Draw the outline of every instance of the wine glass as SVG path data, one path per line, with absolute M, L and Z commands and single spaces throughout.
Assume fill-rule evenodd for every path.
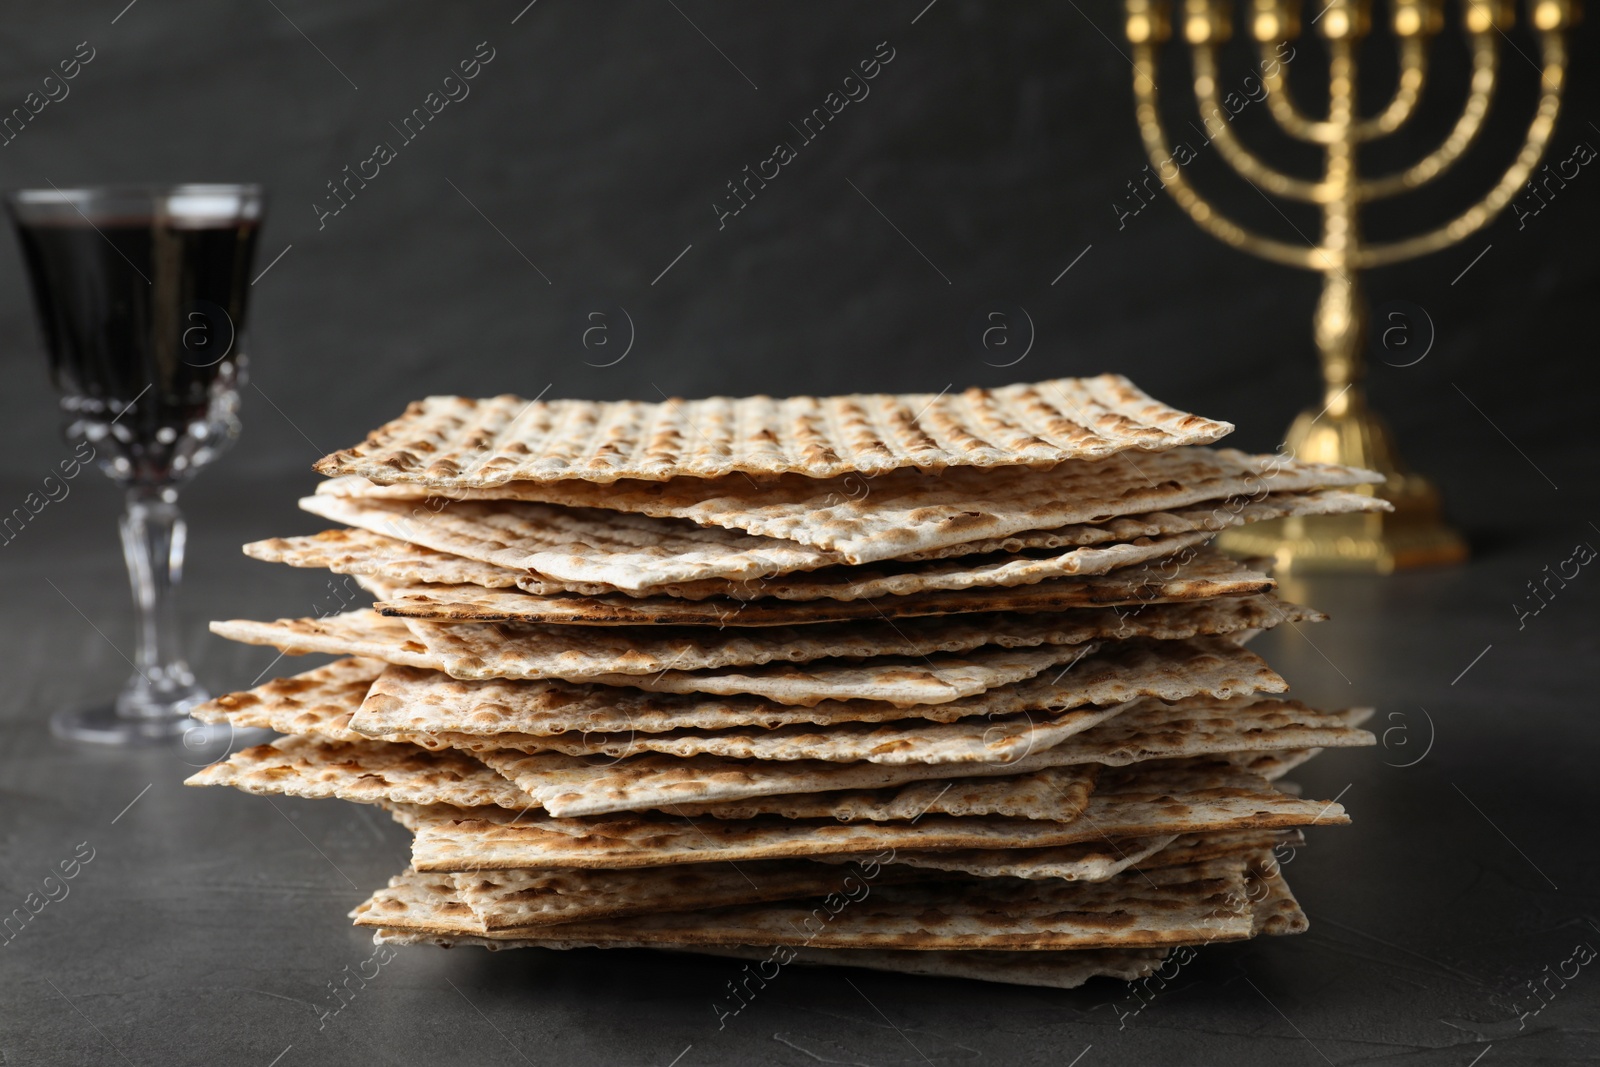
M 111 704 L 54 714 L 51 729 L 60 738 L 116 744 L 161 740 L 183 734 L 188 745 L 212 741 L 217 732 L 189 718 L 189 710 L 209 698 L 195 680 L 182 652 L 176 608 L 187 529 L 176 502 L 178 487 L 227 448 L 239 433 L 238 404 L 247 362 L 242 347 L 253 254 L 265 203 L 259 185 L 184 185 L 27 189 L 10 192 L 5 199 L 23 251 L 69 444 L 77 461 L 95 463 L 124 490 L 126 499 L 119 527 L 136 609 L 135 673 Z

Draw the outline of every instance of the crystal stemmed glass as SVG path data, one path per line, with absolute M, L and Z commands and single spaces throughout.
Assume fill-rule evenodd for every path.
M 111 704 L 55 714 L 51 727 L 59 738 L 121 744 L 158 740 L 183 734 L 190 745 L 210 740 L 210 732 L 187 715 L 208 696 L 196 683 L 182 651 L 176 609 L 187 529 L 177 503 L 178 487 L 230 445 L 239 432 L 238 405 L 246 364 L 242 343 L 252 260 L 264 205 L 259 185 L 189 185 L 26 189 L 5 197 L 23 251 L 63 417 L 64 435 L 81 462 L 92 460 L 124 490 L 126 499 L 119 526 L 136 609 L 135 673 Z

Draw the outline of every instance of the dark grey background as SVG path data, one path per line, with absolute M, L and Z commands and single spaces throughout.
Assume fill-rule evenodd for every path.
M 98 52 L 61 100 L 0 152 L 3 185 L 151 180 L 261 180 L 274 197 L 258 265 L 293 246 L 253 290 L 254 371 L 245 436 L 225 468 L 205 480 L 299 470 L 430 392 L 601 397 L 924 389 L 1120 369 L 1164 399 L 1239 423 L 1243 445 L 1270 448 L 1293 413 L 1317 399 L 1309 323 L 1317 279 L 1222 248 L 1163 199 L 1119 226 L 1114 208 L 1145 163 L 1136 132 L 1118 7 L 1106 1 L 993 5 L 942 0 L 911 25 L 926 1 L 890 4 L 537 3 L 512 25 L 523 4 L 226 4 L 140 0 L 111 26 L 119 5 L 54 5 L 0 30 L 0 102 L 8 110 L 84 39 Z M 1521 231 L 1509 217 L 1459 248 L 1372 276 L 1373 305 L 1404 299 L 1427 310 L 1438 330 L 1436 349 L 1415 368 L 1374 367 L 1373 390 L 1417 465 L 1462 490 L 1505 450 L 1453 381 L 1546 469 L 1574 462 L 1566 429 L 1586 407 L 1577 374 L 1595 285 L 1596 180 L 1587 170 Z M 1482 147 L 1438 190 L 1380 207 L 1369 227 L 1374 237 L 1414 232 L 1463 208 L 1509 163 L 1533 109 L 1535 44 L 1523 30 L 1504 48 L 1504 83 Z M 0 357 L 16 368 L 0 405 L 5 474 L 28 477 L 56 458 L 46 380 L 17 255 L 0 253 Z M 719 232 L 712 202 L 885 39 L 897 58 L 742 214 Z M 452 104 L 322 231 L 312 206 L 345 165 L 354 165 L 484 40 L 497 52 L 462 103 Z M 1417 131 L 1369 153 L 1373 170 L 1416 157 L 1454 118 L 1465 92 L 1464 47 L 1454 30 L 1443 37 Z M 1237 218 L 1288 239 L 1317 232 L 1312 213 L 1278 210 L 1224 169 L 1209 148 L 1189 170 Z M 1552 158 L 1600 138 L 1589 34 L 1579 31 L 1570 99 Z M 1024 326 L 1004 352 L 974 347 L 971 325 L 993 310 L 1022 307 L 1036 324 L 1036 344 L 1016 367 Z M 585 350 L 585 314 L 609 306 L 631 314 L 638 340 L 622 364 L 600 368 L 621 349 Z M 1274 135 L 1262 104 L 1249 105 L 1236 124 L 1269 157 L 1310 167 L 1305 150 Z M 1173 136 L 1193 141 L 1186 61 L 1174 49 L 1166 69 Z M 1380 46 L 1367 63 L 1374 103 L 1392 88 L 1392 65 Z M 1255 57 L 1237 41 L 1223 64 L 1225 87 L 1241 85 Z M 1494 248 L 1455 286 L 1450 282 L 1491 242 Z M 1316 75 L 1318 44 L 1311 40 L 1301 67 Z M 1315 108 L 1314 76 L 1296 89 Z
M 188 614 L 197 670 L 215 690 L 247 685 L 272 654 L 203 637 L 205 618 L 310 614 L 338 604 L 320 576 L 245 561 L 239 542 L 321 528 L 292 503 L 313 482 L 308 465 L 430 391 L 607 397 L 954 387 L 1117 369 L 1169 401 L 1240 423 L 1239 443 L 1268 449 L 1317 389 L 1308 329 L 1316 279 L 1225 250 L 1161 200 L 1118 227 L 1113 205 L 1143 168 L 1114 5 L 935 3 L 845 4 L 574 3 L 496 4 L 135 3 L 56 5 L 0 24 L 0 110 L 9 110 L 84 39 L 98 51 L 78 79 L 0 154 L 0 184 L 259 179 L 275 197 L 258 266 L 293 245 L 253 290 L 253 375 L 239 447 L 193 484 Z M 1510 1001 L 1597 932 L 1593 576 L 1586 573 L 1520 632 L 1511 604 L 1580 540 L 1600 541 L 1584 422 L 1591 417 L 1597 178 L 1587 170 L 1522 231 L 1508 218 L 1456 250 L 1372 276 L 1373 303 L 1406 299 L 1432 315 L 1438 344 L 1416 367 L 1373 366 L 1372 389 L 1414 464 L 1438 478 L 1479 553 L 1467 568 L 1288 590 L 1337 616 L 1308 636 L 1272 635 L 1264 649 L 1308 701 L 1379 704 L 1384 748 L 1328 755 L 1298 776 L 1316 796 L 1346 795 L 1356 826 L 1319 832 L 1289 872 L 1314 924 L 1309 936 L 1208 951 L 1176 987 L 1119 1032 L 1116 982 L 1071 994 L 797 970 L 720 1034 L 710 1007 L 731 968 L 674 957 L 406 952 L 324 1032 L 315 1023 L 327 982 L 372 951 L 342 914 L 404 862 L 404 836 L 361 808 L 183 790 L 184 754 L 84 752 L 50 740 L 43 721 L 53 709 L 107 696 L 123 680 L 130 630 L 109 485 L 87 474 L 0 553 L 5 609 L 0 655 L 0 911 L 16 904 L 83 839 L 98 850 L 71 893 L 0 951 L 0 1051 L 5 1063 L 572 1063 L 718 1063 L 1071 1063 L 1197 1063 L 1556 1063 L 1593 1059 L 1598 979 L 1588 967 L 1520 1030 Z M 0 332 L 9 385 L 0 395 L 0 489 L 18 502 L 64 454 L 18 260 L 0 252 Z M 1533 103 L 1532 41 L 1517 31 L 1485 144 L 1445 186 L 1374 215 L 1374 237 L 1435 224 L 1484 190 L 1512 155 Z M 711 202 L 884 39 L 897 58 L 752 205 L 719 233 Z M 497 50 L 464 102 L 452 105 L 322 232 L 310 205 L 483 40 Z M 1462 48 L 1446 34 L 1418 132 L 1371 156 L 1392 165 L 1434 143 L 1465 91 Z M 1287 220 L 1207 155 L 1190 170 L 1237 217 L 1287 237 L 1315 221 L 1290 208 Z M 1582 30 L 1556 157 L 1600 137 L 1591 33 Z M 974 346 L 973 322 L 1021 306 L 1037 326 L 1029 356 Z M 638 333 L 627 359 L 581 345 L 587 312 L 625 307 Z M 1170 111 L 1182 126 L 1186 64 L 1172 61 Z M 1250 105 L 1238 128 L 1269 145 L 1263 106 Z M 1252 57 L 1234 48 L 1224 78 L 1242 81 Z M 1375 96 L 1389 88 L 1381 47 L 1371 56 Z

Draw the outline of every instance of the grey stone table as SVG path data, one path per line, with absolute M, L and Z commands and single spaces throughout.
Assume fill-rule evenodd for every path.
M 414 947 L 375 963 L 369 935 L 349 927 L 344 913 L 406 862 L 406 836 L 374 809 L 182 787 L 199 756 L 176 750 L 127 752 L 68 747 L 49 737 L 47 713 L 112 692 L 125 675 L 129 625 L 107 486 L 83 483 L 0 550 L 4 587 L 0 701 L 0 914 L 21 905 L 64 860 L 76 877 L 0 950 L 0 1063 L 13 1064 L 632 1064 L 1227 1064 L 1481 1064 L 1592 1062 L 1600 1057 L 1600 964 L 1583 964 L 1600 943 L 1600 861 L 1595 846 L 1595 595 L 1600 575 L 1587 567 L 1520 624 L 1513 604 L 1584 541 L 1600 545 L 1577 470 L 1551 471 L 1567 488 L 1557 493 L 1496 438 L 1485 438 L 1481 493 L 1452 501 L 1481 549 L 1468 567 L 1375 580 L 1323 580 L 1288 590 L 1334 613 L 1334 622 L 1264 637 L 1260 647 L 1305 698 L 1332 705 L 1376 703 L 1382 747 L 1327 754 L 1296 774 L 1310 796 L 1342 798 L 1355 824 L 1316 830 L 1286 870 L 1312 922 L 1308 935 L 1210 948 L 1145 1001 L 1109 979 L 1069 992 L 791 966 L 720 1030 L 713 1006 L 738 968 L 728 961 L 642 952 L 487 952 Z M 291 502 L 311 481 L 232 484 L 219 471 L 195 485 L 188 607 L 199 672 L 214 689 L 243 688 L 271 662 L 272 652 L 204 637 L 203 618 L 305 614 L 338 606 L 324 576 L 254 563 L 236 553 L 240 541 L 319 528 Z M 329 987 L 350 969 L 376 975 L 336 1015 Z

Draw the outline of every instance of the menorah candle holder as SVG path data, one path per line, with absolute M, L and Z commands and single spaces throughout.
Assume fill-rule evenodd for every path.
M 1394 505 L 1393 513 L 1292 518 L 1224 531 L 1218 544 L 1236 554 L 1274 557 L 1281 571 L 1332 570 L 1387 573 L 1397 568 L 1462 561 L 1467 554 L 1464 540 L 1443 521 L 1438 492 L 1424 478 L 1408 471 L 1397 456 L 1387 427 L 1368 407 L 1362 382 L 1367 323 L 1360 271 L 1416 258 L 1450 247 L 1489 224 L 1528 183 L 1547 146 L 1560 109 L 1566 68 L 1565 32 L 1578 20 L 1577 0 L 1530 0 L 1530 17 L 1542 51 L 1541 96 L 1522 148 L 1487 196 L 1435 230 L 1387 243 L 1368 243 L 1361 234 L 1362 205 L 1423 188 L 1462 158 L 1479 134 L 1497 86 L 1500 45 L 1514 21 L 1512 0 L 1464 0 L 1462 20 L 1472 55 L 1472 77 L 1463 111 L 1444 141 L 1408 168 L 1370 179 L 1358 175 L 1357 146 L 1395 134 L 1411 120 L 1427 77 L 1428 46 L 1444 25 L 1442 0 L 1389 0 L 1390 28 L 1397 41 L 1398 85 L 1388 105 L 1368 118 L 1357 114 L 1357 53 L 1372 24 L 1369 0 L 1330 0 L 1311 18 L 1329 53 L 1327 118 L 1310 118 L 1294 101 L 1288 89 L 1289 56 L 1302 28 L 1297 0 L 1252 0 L 1248 30 L 1260 49 L 1265 100 L 1276 124 L 1290 137 L 1322 147 L 1325 161 L 1320 178 L 1298 178 L 1269 165 L 1242 144 L 1225 118 L 1218 76 L 1218 49 L 1231 35 L 1227 0 L 1183 0 L 1178 31 L 1191 48 L 1195 98 L 1203 118 L 1222 113 L 1224 121 L 1205 126 L 1222 159 L 1264 194 L 1321 206 L 1322 226 L 1318 244 L 1299 244 L 1258 235 L 1227 219 L 1198 194 L 1174 159 L 1158 108 L 1157 48 L 1173 35 L 1172 13 L 1166 0 L 1126 0 L 1126 35 L 1133 49 L 1136 114 L 1147 153 L 1172 199 L 1204 230 L 1233 247 L 1274 262 L 1322 273 L 1323 285 L 1313 324 L 1324 384 L 1323 405 L 1301 413 L 1288 432 L 1283 450 L 1296 458 L 1368 467 L 1387 476 L 1377 492 Z

